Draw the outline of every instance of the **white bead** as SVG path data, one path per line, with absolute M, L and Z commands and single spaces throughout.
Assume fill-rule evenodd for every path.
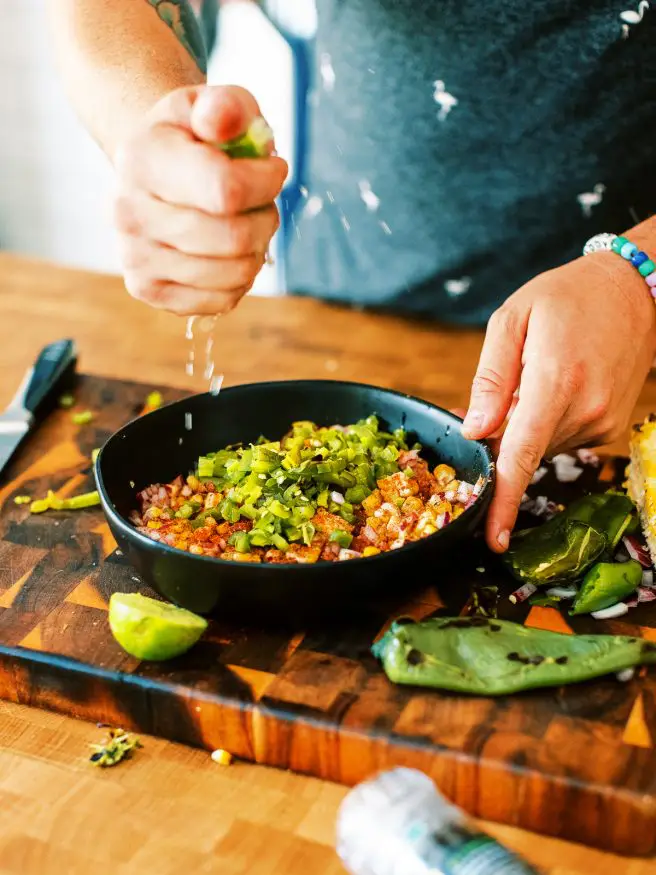
M 588 240 L 583 249 L 583 255 L 588 255 L 594 252 L 601 251 L 609 251 L 612 247 L 612 243 L 618 235 L 610 233 L 602 233 L 596 235 Z

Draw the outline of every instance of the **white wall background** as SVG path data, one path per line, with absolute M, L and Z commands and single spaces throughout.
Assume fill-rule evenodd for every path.
M 76 119 L 56 78 L 44 12 L 45 0 L 0 0 L 0 34 L 3 40 L 0 61 L 0 248 L 91 270 L 119 272 L 113 231 L 110 224 L 113 175 L 107 160 Z M 292 66 L 288 46 L 254 5 L 236 3 L 226 6 L 221 17 L 220 42 L 210 64 L 209 81 L 244 85 L 253 92 L 276 134 L 278 152 L 289 160 L 292 156 Z M 256 290 L 266 294 L 276 290 L 275 268 L 264 268 Z

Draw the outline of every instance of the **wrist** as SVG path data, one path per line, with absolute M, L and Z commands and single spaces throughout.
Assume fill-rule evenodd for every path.
M 619 295 L 637 328 L 640 334 L 645 334 L 649 336 L 656 354 L 656 299 L 651 295 L 652 290 L 647 284 L 644 278 L 632 264 L 613 251 L 598 251 L 585 256 L 585 260 L 598 276 L 600 282 L 605 282 Z

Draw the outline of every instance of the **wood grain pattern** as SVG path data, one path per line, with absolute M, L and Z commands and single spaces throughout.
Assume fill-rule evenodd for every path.
M 20 492 L 41 495 L 54 485 L 61 494 L 93 488 L 89 450 L 139 410 L 151 386 L 82 376 L 75 391 L 80 407 L 98 412 L 92 425 L 76 429 L 67 411 L 55 410 L 17 456 L 3 490 L 4 502 L 0 508 L 0 543 L 6 560 L 0 655 L 0 695 L 10 701 L 47 708 L 87 720 L 116 724 L 211 750 L 222 746 L 240 758 L 353 785 L 380 768 L 400 764 L 419 766 L 434 778 L 447 795 L 476 816 L 533 829 L 617 851 L 647 854 L 656 850 L 656 753 L 650 739 L 656 731 L 652 704 L 656 683 L 652 672 L 627 685 L 608 678 L 591 684 L 497 700 L 470 698 L 391 686 L 370 653 L 370 646 L 393 617 L 403 613 L 403 596 L 391 603 L 371 603 L 355 618 L 345 605 L 345 621 L 305 628 L 239 628 L 218 618 L 195 649 L 168 664 L 141 663 L 124 653 L 113 640 L 106 619 L 107 600 L 115 590 L 149 592 L 112 543 L 99 510 L 34 515 L 11 499 Z M 475 585 L 496 583 L 501 589 L 500 615 L 538 627 L 570 631 L 611 631 L 611 626 L 584 619 L 567 619 L 554 609 L 511 605 L 507 597 L 514 583 L 480 540 L 432 586 L 413 600 L 421 616 L 463 612 Z M 586 466 L 579 483 L 564 487 L 551 472 L 534 489 L 562 502 L 597 486 L 602 467 Z M 621 625 L 639 636 L 641 626 L 656 630 L 656 606 L 638 607 Z M 16 560 L 13 547 L 27 550 Z
M 90 875 L 101 868 L 122 875 L 141 875 L 145 868 L 165 875 L 188 871 L 241 875 L 245 872 L 280 875 L 279 848 L 292 849 L 287 875 L 342 873 L 332 852 L 334 815 L 345 790 L 323 781 L 247 764 L 218 770 L 204 752 L 148 737 L 145 750 L 130 764 L 107 773 L 91 769 L 86 761 L 87 744 L 100 738 L 92 725 L 53 713 L 0 701 L 0 872 L 15 875 Z M 228 385 L 267 378 L 338 377 L 407 389 L 445 406 L 464 405 L 482 340 L 482 331 L 441 329 L 329 307 L 309 300 L 247 300 L 220 325 L 219 350 Z M 126 379 L 140 378 L 197 392 L 204 387 L 184 373 L 186 347 L 181 320 L 137 304 L 126 295 L 120 279 L 76 271 L 0 253 L 0 407 L 6 403 L 40 347 L 58 337 L 75 336 L 85 371 Z M 511 827 L 488 824 L 484 826 L 552 875 L 646 875 L 655 871 L 654 863 L 627 859 Z M 8 614 L 2 599 L 10 604 L 25 582 L 21 578 L 44 556 L 40 549 L 12 543 L 0 562 L 0 638 L 12 648 L 35 626 L 29 611 Z M 375 725 L 394 707 L 400 713 L 404 694 L 379 675 L 368 676 L 365 688 L 373 694 L 365 707 L 359 699 L 350 706 L 343 723 L 350 728 L 350 749 L 356 758 L 361 753 L 355 742 L 361 725 Z M 241 633 L 232 645 L 223 630 L 217 630 L 217 643 L 236 647 L 237 657 L 230 655 L 231 675 L 249 683 L 255 699 L 261 698 L 270 677 L 263 652 L 255 669 L 247 668 L 250 636 Z M 80 580 L 67 600 L 102 609 L 111 586 L 130 585 L 114 563 L 108 562 L 98 586 L 98 569 Z M 655 691 L 643 684 L 624 731 L 632 745 L 642 747 L 653 739 Z M 514 731 L 543 732 L 551 708 L 538 709 L 527 719 L 521 698 L 501 712 Z M 616 703 L 615 685 L 603 685 L 597 691 L 595 708 L 615 724 L 625 719 L 625 702 Z M 400 612 L 422 618 L 439 603 L 434 590 L 423 600 L 415 599 Z M 656 407 L 656 380 L 649 379 L 634 415 L 637 420 Z M 347 654 L 351 648 L 319 633 L 309 633 L 303 639 Z M 477 784 L 468 780 L 464 762 L 458 773 L 459 794 L 476 800 Z M 576 716 L 579 711 L 576 696 L 560 691 L 555 709 Z M 316 849 L 309 863 L 296 867 L 310 845 Z M 85 457 L 95 443 L 81 435 Z M 642 633 L 656 641 L 656 630 L 643 626 Z M 229 848 L 221 842 L 225 831 L 233 831 Z M 298 634 L 288 641 L 292 652 L 300 646 Z M 626 452 L 625 438 L 612 447 L 618 453 Z M 547 794 L 543 805 L 554 808 L 558 803 Z M 603 473 L 608 481 L 615 471 L 610 463 Z M 257 843 L 263 833 L 267 838 L 266 852 Z M 495 794 L 495 782 L 487 783 L 485 793 Z

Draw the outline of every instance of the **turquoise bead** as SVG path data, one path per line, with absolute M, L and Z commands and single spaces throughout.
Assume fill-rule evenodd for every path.
M 638 247 L 634 244 L 627 241 L 622 247 L 619 254 L 626 260 L 630 260 L 638 251 Z
M 649 259 L 643 262 L 638 268 L 639 273 L 644 277 L 646 277 L 653 273 L 656 268 L 656 265 L 653 260 Z
M 619 254 L 622 248 L 625 244 L 629 242 L 626 237 L 618 236 L 612 241 L 611 247 L 613 251 Z

